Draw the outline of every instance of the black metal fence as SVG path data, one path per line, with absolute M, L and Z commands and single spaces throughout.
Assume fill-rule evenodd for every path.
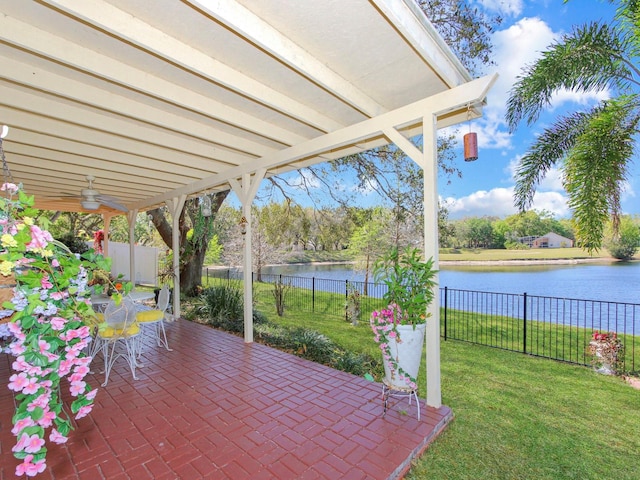
M 517 294 L 461 290 L 444 287 L 440 289 L 441 321 L 441 335 L 444 340 L 457 340 L 587 366 L 591 361 L 586 351 L 594 331 L 616 332 L 625 346 L 623 369 L 627 372 L 637 372 L 635 352 L 640 350 L 640 304 L 536 296 L 525 293 Z M 290 306 L 306 311 L 329 315 L 346 316 L 349 297 L 356 296 L 360 312 L 359 321 L 367 321 L 370 311 L 380 308 L 385 286 L 369 282 L 346 281 L 283 275 L 264 275 L 258 276 L 254 273 L 253 282 L 271 283 L 280 282 L 291 287 L 286 301 Z M 239 274 L 231 270 L 207 270 L 207 279 L 239 279 Z

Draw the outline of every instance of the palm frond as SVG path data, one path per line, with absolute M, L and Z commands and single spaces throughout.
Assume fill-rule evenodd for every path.
M 520 211 L 524 211 L 531 206 L 537 186 L 555 164 L 563 160 L 574 144 L 577 136 L 581 135 L 592 113 L 576 113 L 570 116 L 562 117 L 540 135 L 531 147 L 529 152 L 521 159 L 516 171 L 516 184 L 514 190 L 514 202 Z
M 603 90 L 607 88 L 623 88 L 633 77 L 629 67 L 629 52 L 624 49 L 629 46 L 620 40 L 619 33 L 614 26 L 601 23 L 591 23 L 574 29 L 571 34 L 565 35 L 560 42 L 551 45 L 534 64 L 526 67 L 511 91 L 507 104 L 506 120 L 512 132 L 523 119 L 530 125 L 535 122 L 543 108 L 549 105 L 554 93 L 562 89 L 585 92 Z
M 620 200 L 622 185 L 628 174 L 628 165 L 635 149 L 635 137 L 640 119 L 636 96 L 629 96 L 610 101 L 593 112 L 581 133 L 575 139 L 575 145 L 570 151 L 565 163 L 564 174 L 565 188 L 569 197 L 568 203 L 573 212 L 576 238 L 584 248 L 590 251 L 601 249 L 604 229 L 610 216 L 614 218 L 614 229 L 620 214 Z

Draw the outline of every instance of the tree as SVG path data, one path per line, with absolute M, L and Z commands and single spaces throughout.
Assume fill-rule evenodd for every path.
M 394 145 L 389 145 L 315 166 L 306 168 L 301 176 L 302 182 L 299 188 L 305 189 L 310 196 L 318 182 L 323 186 L 323 194 L 329 193 L 335 201 L 342 205 L 351 205 L 356 196 L 374 190 L 385 200 L 390 202 L 399 224 L 407 220 L 422 228 L 423 204 L 423 176 L 420 168 Z M 483 66 L 491 63 L 490 57 L 492 52 L 491 33 L 503 20 L 498 16 L 489 16 L 470 2 L 459 0 L 416 0 L 417 5 L 423 10 L 431 22 L 464 65 L 473 74 L 478 73 Z M 440 171 L 448 178 L 462 175 L 456 164 L 454 149 L 456 143 L 455 134 L 440 135 L 437 140 L 438 164 Z M 357 175 L 359 184 L 356 192 L 346 192 L 342 187 L 343 175 Z M 271 177 L 273 187 L 284 193 L 286 182 L 280 177 Z M 422 140 L 419 136 L 411 140 L 419 147 Z M 335 183 L 331 180 L 332 176 L 339 178 Z M 403 243 L 399 238 L 398 244 Z
M 599 103 L 589 110 L 576 112 L 559 118 L 538 137 L 528 152 L 521 160 L 516 174 L 515 203 L 523 212 L 531 205 L 537 185 L 554 165 L 559 165 L 574 218 L 575 234 L 578 243 L 589 251 L 598 250 L 602 245 L 606 221 L 611 218 L 614 230 L 618 230 L 621 192 L 628 173 L 627 168 L 634 153 L 640 118 L 640 71 L 637 66 L 640 56 L 640 3 L 636 0 L 618 0 L 619 7 L 612 22 L 594 22 L 577 27 L 558 42 L 551 44 L 537 61 L 524 69 L 511 91 L 507 106 L 506 120 L 512 132 L 522 120 L 531 125 L 536 122 L 542 110 L 550 105 L 553 95 L 563 89 L 580 92 L 611 90 L 612 97 Z
M 461 0 L 441 0 L 433 1 L 419 0 L 418 4 L 424 11 L 454 51 L 470 71 L 474 71 L 481 65 L 489 62 L 489 58 L 492 48 L 490 37 L 493 27 L 502 21 L 499 17 L 490 18 Z M 198 218 L 197 199 L 188 200 L 179 220 L 180 240 L 180 282 L 181 290 L 188 294 L 201 284 L 201 271 L 207 246 L 213 234 L 212 223 L 217 211 L 229 192 L 218 192 L 212 196 L 212 217 Z M 451 153 L 454 142 L 453 136 L 438 138 L 440 155 L 439 160 L 441 169 L 449 174 L 460 172 L 448 161 L 452 159 Z M 148 212 L 166 245 L 171 249 L 172 227 L 165 217 L 165 209 L 159 208 Z M 403 167 L 408 164 L 399 162 L 392 167 L 396 173 L 400 173 L 403 177 L 400 181 L 390 180 L 398 186 L 405 180 L 415 181 L 422 178 L 418 168 L 407 169 Z M 366 173 L 367 168 L 375 167 L 376 158 L 372 157 L 360 163 L 354 161 L 350 168 Z M 282 177 L 271 177 L 269 180 L 272 186 L 287 196 L 286 190 L 289 186 Z M 423 203 L 419 197 L 418 210 L 412 210 L 412 199 L 401 205 L 402 209 L 420 217 Z M 321 167 L 310 169 L 314 177 L 326 185 L 327 181 Z M 372 176 L 378 185 L 384 184 L 386 172 L 373 170 Z M 303 224 L 299 233 L 307 239 L 309 224 Z M 414 189 L 414 199 L 416 192 L 422 192 L 422 184 L 420 179 L 419 188 Z M 186 234 L 193 229 L 192 235 L 188 239 Z M 367 183 L 366 175 L 362 175 L 363 182 Z M 347 205 L 349 201 L 343 199 L 342 204 Z M 403 156 L 405 161 L 410 162 Z
M 216 214 L 229 192 L 228 190 L 211 194 L 212 216 L 204 217 L 201 212 L 198 197 L 186 201 L 178 220 L 180 253 L 179 258 L 180 290 L 186 294 L 193 294 L 201 284 L 204 260 L 208 245 L 214 234 L 213 226 Z M 166 208 L 157 208 L 147 212 L 165 244 L 172 249 L 172 228 Z
M 367 287 L 373 267 L 379 256 L 390 249 L 392 243 L 387 226 L 389 219 L 388 213 L 381 209 L 377 209 L 376 214 L 368 221 L 360 227 L 355 230 L 351 238 L 349 249 L 352 253 L 356 261 L 354 269 L 364 271 L 364 295 L 368 294 Z
M 622 260 L 631 260 L 640 246 L 640 227 L 628 216 L 624 216 L 620 219 L 620 223 L 617 235 L 609 225 L 605 246 L 613 257 Z

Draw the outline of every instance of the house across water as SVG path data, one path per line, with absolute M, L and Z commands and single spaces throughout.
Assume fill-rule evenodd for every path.
M 519 242 L 529 246 L 531 248 L 568 248 L 573 247 L 573 240 L 555 233 L 550 232 L 542 236 L 532 236 L 520 237 L 518 240 Z

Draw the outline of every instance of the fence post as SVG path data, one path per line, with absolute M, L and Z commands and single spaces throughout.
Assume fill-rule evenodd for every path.
M 315 312 L 315 277 L 312 277 L 312 312 Z
M 446 285 L 444 288 L 444 300 L 443 304 L 444 312 L 444 339 L 446 342 L 447 338 L 447 308 L 448 292 L 448 288 Z
M 525 291 L 523 297 L 524 304 L 523 307 L 523 353 L 526 354 L 527 352 L 526 341 L 527 343 L 527 294 Z
M 347 305 L 348 305 L 348 301 L 349 285 L 349 281 L 347 280 L 345 280 L 345 306 Z M 345 311 L 345 320 L 348 320 L 347 308 L 345 307 L 344 311 Z

